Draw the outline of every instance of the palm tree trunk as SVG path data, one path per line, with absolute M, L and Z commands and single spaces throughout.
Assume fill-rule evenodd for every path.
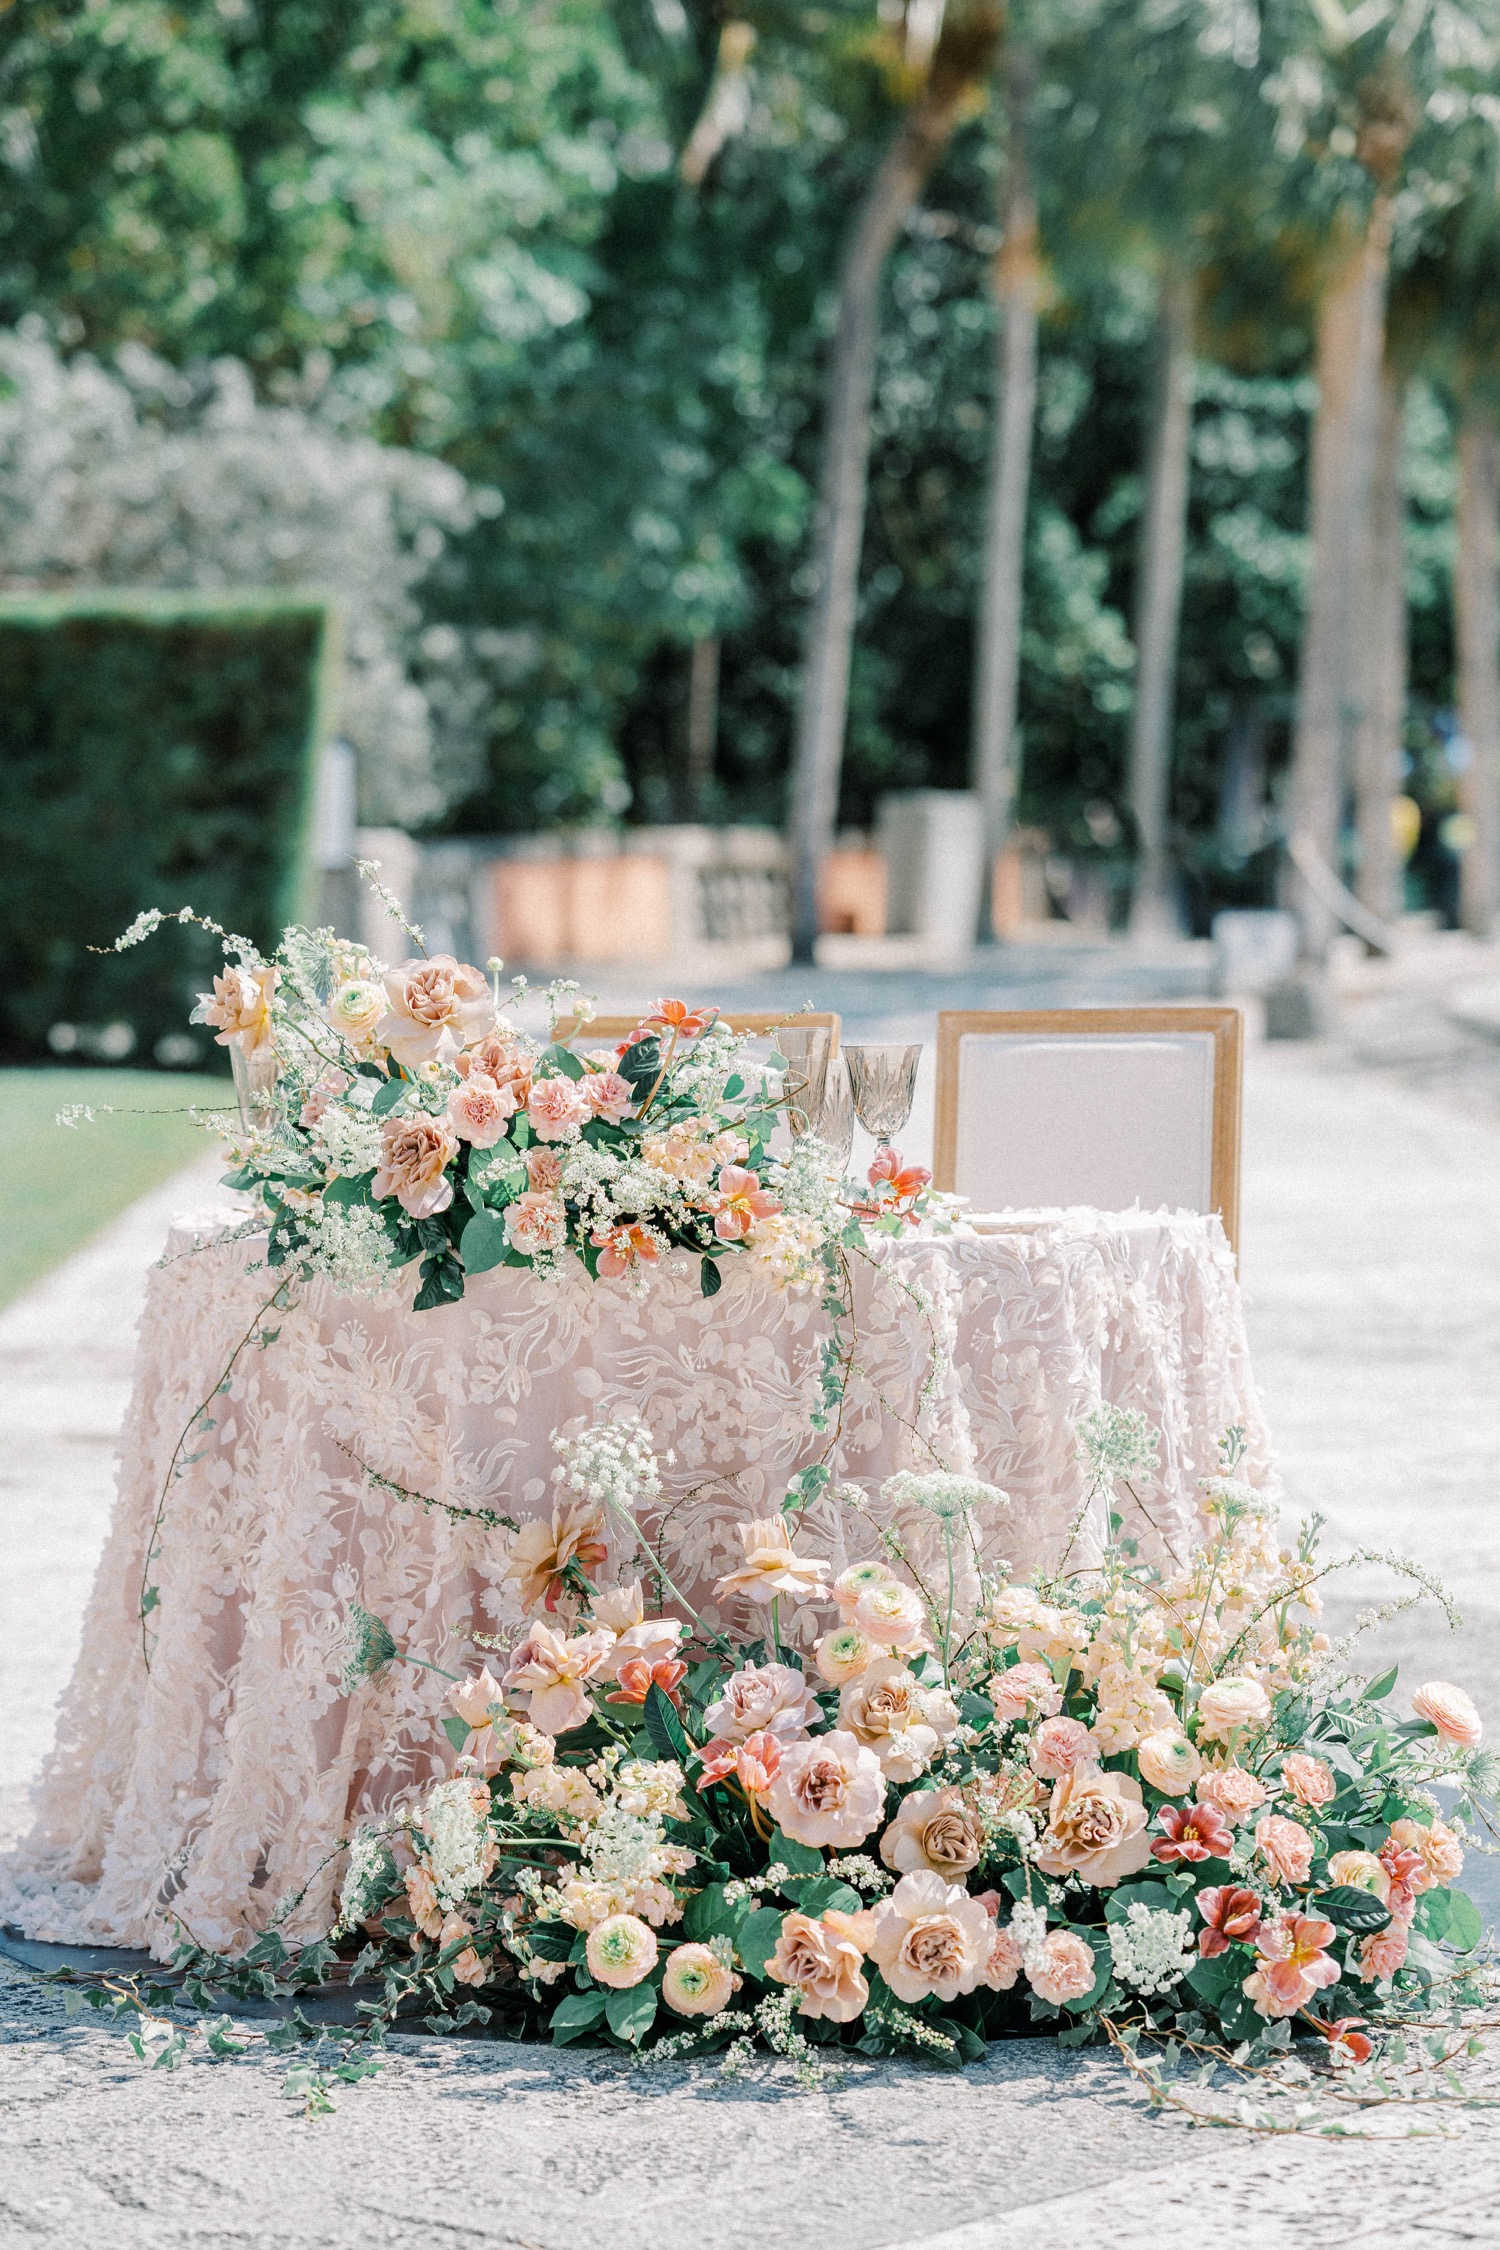
M 1290 833 L 1306 839 L 1331 869 L 1338 870 L 1345 789 L 1352 777 L 1354 742 L 1359 709 L 1356 627 L 1375 453 L 1392 219 L 1390 195 L 1381 189 L 1363 229 L 1345 228 L 1320 305 L 1317 360 L 1319 403 L 1313 436 L 1310 478 L 1310 581 L 1304 629 L 1288 808 Z M 1304 949 L 1311 958 L 1322 958 L 1335 925 L 1327 905 L 1293 874 L 1293 898 L 1301 917 Z
M 1172 902 L 1168 838 L 1177 655 L 1185 566 L 1194 368 L 1195 282 L 1190 271 L 1170 263 L 1162 277 L 1156 354 L 1153 372 L 1138 561 L 1135 626 L 1137 665 L 1130 756 L 1130 803 L 1137 830 L 1138 852 L 1131 925 L 1136 932 L 1179 931 L 1179 919 Z
M 1405 520 L 1401 468 L 1405 397 L 1405 380 L 1386 362 L 1381 372 L 1371 490 L 1364 590 L 1356 630 L 1356 663 L 1366 691 L 1355 740 L 1355 784 L 1359 863 L 1355 888 L 1361 901 L 1385 921 L 1393 920 L 1401 908 L 1401 874 L 1392 822 L 1392 805 L 1401 788 L 1408 650 L 1404 539 Z
M 1471 404 L 1465 411 L 1459 435 L 1458 541 L 1454 583 L 1460 724 L 1470 746 L 1469 764 L 1460 778 L 1461 803 L 1474 825 L 1474 839 L 1463 856 L 1461 901 L 1464 926 L 1484 936 L 1494 927 L 1500 884 L 1500 660 L 1500 434 L 1494 413 Z
M 815 593 L 810 613 L 791 785 L 792 938 L 794 960 L 811 962 L 818 925 L 818 870 L 833 842 L 847 710 L 867 488 L 871 403 L 878 347 L 881 280 L 888 252 L 990 62 L 999 24 L 988 3 L 958 12 L 950 10 L 926 84 L 895 136 L 853 221 L 840 270 L 837 319 L 831 360 L 814 550 Z
M 1042 283 L 1038 222 L 1029 155 L 1030 59 L 1020 52 L 1008 70 L 1008 153 L 1000 248 L 992 271 L 998 317 L 996 395 L 986 512 L 982 589 L 976 648 L 972 769 L 983 812 L 985 866 L 979 935 L 982 941 L 994 934 L 991 886 L 995 858 L 1008 837 L 1019 783 L 1020 753 L 1017 718 L 1026 525 L 1037 378 L 1038 317 Z

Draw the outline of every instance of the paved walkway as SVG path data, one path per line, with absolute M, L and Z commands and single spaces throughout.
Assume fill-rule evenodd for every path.
M 773 2075 L 728 2090 L 684 2072 L 642 2077 L 609 2058 L 405 2043 L 385 2078 L 345 2095 L 336 2118 L 304 2127 L 276 2102 L 274 2064 L 196 2065 L 170 2076 L 143 2073 L 108 2027 L 63 2024 L 58 1998 L 0 1966 L 0 2154 L 0 2242 L 62 2248 L 100 2232 L 121 2250 L 235 2243 L 341 2250 L 366 2242 L 525 2250 L 1012 2250 L 1044 2238 L 1081 2250 L 1173 2250 L 1231 2233 L 1242 2244 L 1404 2246 L 1415 2231 L 1438 2243 L 1500 2243 L 1492 2137 L 1483 2117 L 1453 2140 L 1350 2146 L 1203 2135 L 1146 2115 L 1109 2060 L 1022 2041 L 959 2079 L 858 2065 L 840 2090 L 803 2096 Z M 1465 1060 L 1462 1105 L 1421 1081 L 1409 1044 L 1392 1035 L 1375 1055 L 1348 1039 L 1315 1049 L 1255 1048 L 1248 1077 L 1243 1269 L 1257 1369 L 1294 1504 L 1323 1507 L 1338 1541 L 1403 1547 L 1454 1581 L 1471 1623 L 1457 1642 L 1426 1615 L 1385 1630 L 1418 1671 L 1461 1680 L 1500 1723 L 1500 1513 L 1494 1502 L 1500 1331 L 1500 1056 Z M 13 1822 L 76 1641 L 76 1620 L 107 1513 L 112 1435 L 124 1402 L 140 1277 L 174 1207 L 198 1201 L 213 1168 L 199 1180 L 158 1194 L 0 1319 L 0 1558 L 0 1769 Z M 898 1019 L 930 1038 L 925 992 Z

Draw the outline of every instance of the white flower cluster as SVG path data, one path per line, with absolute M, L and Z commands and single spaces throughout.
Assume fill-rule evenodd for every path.
M 833 1159 L 829 1147 L 811 1132 L 796 1139 L 785 1161 L 770 1166 L 767 1179 L 787 1215 L 814 1220 L 824 1232 L 836 1227 L 841 1217 L 833 1198 L 832 1183 Z
M 607 1806 L 590 1825 L 584 1845 L 585 1856 L 595 1877 L 605 1881 L 624 1881 L 649 1879 L 661 1874 L 664 1831 L 660 1815 L 638 1816 L 623 1809 L 618 1803 Z
M 827 1861 L 825 1870 L 828 1875 L 848 1883 L 857 1890 L 868 1895 L 878 1895 L 890 1890 L 896 1879 L 866 1854 L 852 1854 Z
M 899 1472 L 886 1480 L 881 1489 L 881 1499 L 895 1509 L 918 1508 L 947 1523 L 961 1521 L 982 1505 L 1007 1506 L 1007 1496 L 1001 1489 L 980 1480 L 939 1471 L 923 1473 Z
M 1094 1482 L 1103 1483 L 1116 1478 L 1153 1476 L 1157 1470 L 1158 1432 L 1149 1425 L 1143 1411 L 1103 1404 L 1079 1423 L 1080 1457 Z
M 1185 1909 L 1175 1912 L 1153 1909 L 1138 1901 L 1128 1907 L 1125 1921 L 1110 1922 L 1108 1935 L 1114 1970 L 1121 1982 L 1145 1996 L 1167 1991 L 1180 1981 L 1198 1958 L 1192 1935 L 1192 1915 Z
M 749 1035 L 737 1033 L 719 1020 L 687 1053 L 674 1062 L 672 1073 L 674 1091 L 695 1100 L 704 1109 L 717 1109 L 723 1105 L 725 1084 L 735 1074 Z M 746 1068 L 741 1074 L 750 1077 Z
M 1045 1942 L 1048 1926 L 1046 1909 L 1019 1900 L 1014 1907 L 1010 1919 L 1010 1930 L 1021 1949 L 1024 1967 L 1028 1975 L 1043 1971 L 1046 1965 Z
M 395 1270 L 391 1241 L 378 1214 L 367 1206 L 342 1206 L 319 1203 L 303 1215 L 309 1238 L 300 1258 L 307 1271 L 324 1276 L 336 1294 L 348 1297 L 375 1298 L 390 1284 Z
M 418 1818 L 428 1862 L 440 1903 L 446 1912 L 456 1910 L 467 1896 L 479 1888 L 485 1877 L 487 1856 L 487 1794 L 477 1790 L 471 1779 L 459 1778 L 435 1785 L 423 1801 Z
M 646 1424 L 639 1417 L 631 1416 L 596 1424 L 572 1436 L 554 1431 L 551 1442 L 560 1460 L 552 1478 L 575 1496 L 628 1513 L 659 1498 L 662 1490 L 659 1465 Z
M 334 1100 L 310 1129 L 312 1143 L 323 1159 L 330 1174 L 355 1179 L 374 1171 L 382 1159 L 383 1127 L 380 1121 L 341 1100 Z
M 335 1935 L 356 1927 L 366 1919 L 375 1891 L 384 1888 L 394 1876 L 394 1860 L 385 1837 L 377 1832 L 362 1829 L 355 1832 L 349 1840 L 346 1872 L 340 1895 L 338 1917 L 334 1930 Z

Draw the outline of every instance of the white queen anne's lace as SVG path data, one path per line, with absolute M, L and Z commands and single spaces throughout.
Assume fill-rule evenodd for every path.
M 1124 1921 L 1110 1922 L 1108 1934 L 1114 1969 L 1121 1982 L 1145 1996 L 1168 1991 L 1179 1982 L 1198 1959 L 1192 1936 L 1192 1916 L 1186 1909 L 1175 1912 L 1152 1908 L 1137 1900 L 1129 1905 Z
M 438 1784 L 425 1796 L 416 1820 L 426 1847 L 426 1856 L 441 1906 L 452 1912 L 482 1883 L 486 1872 L 487 1816 L 488 1795 L 470 1780 L 461 1778 Z

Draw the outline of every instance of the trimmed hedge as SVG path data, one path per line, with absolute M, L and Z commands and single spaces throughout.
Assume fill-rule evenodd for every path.
M 170 927 L 126 954 L 101 953 L 143 908 L 190 905 L 268 949 L 302 907 L 316 754 L 330 715 L 337 638 L 329 605 L 306 597 L 100 594 L 0 599 L 0 1058 L 46 1057 L 52 1026 L 76 1026 L 75 1056 L 223 1065 L 222 1054 L 196 1026 L 197 1055 L 184 1045 L 193 998 L 220 957 L 217 942 L 194 928 Z

